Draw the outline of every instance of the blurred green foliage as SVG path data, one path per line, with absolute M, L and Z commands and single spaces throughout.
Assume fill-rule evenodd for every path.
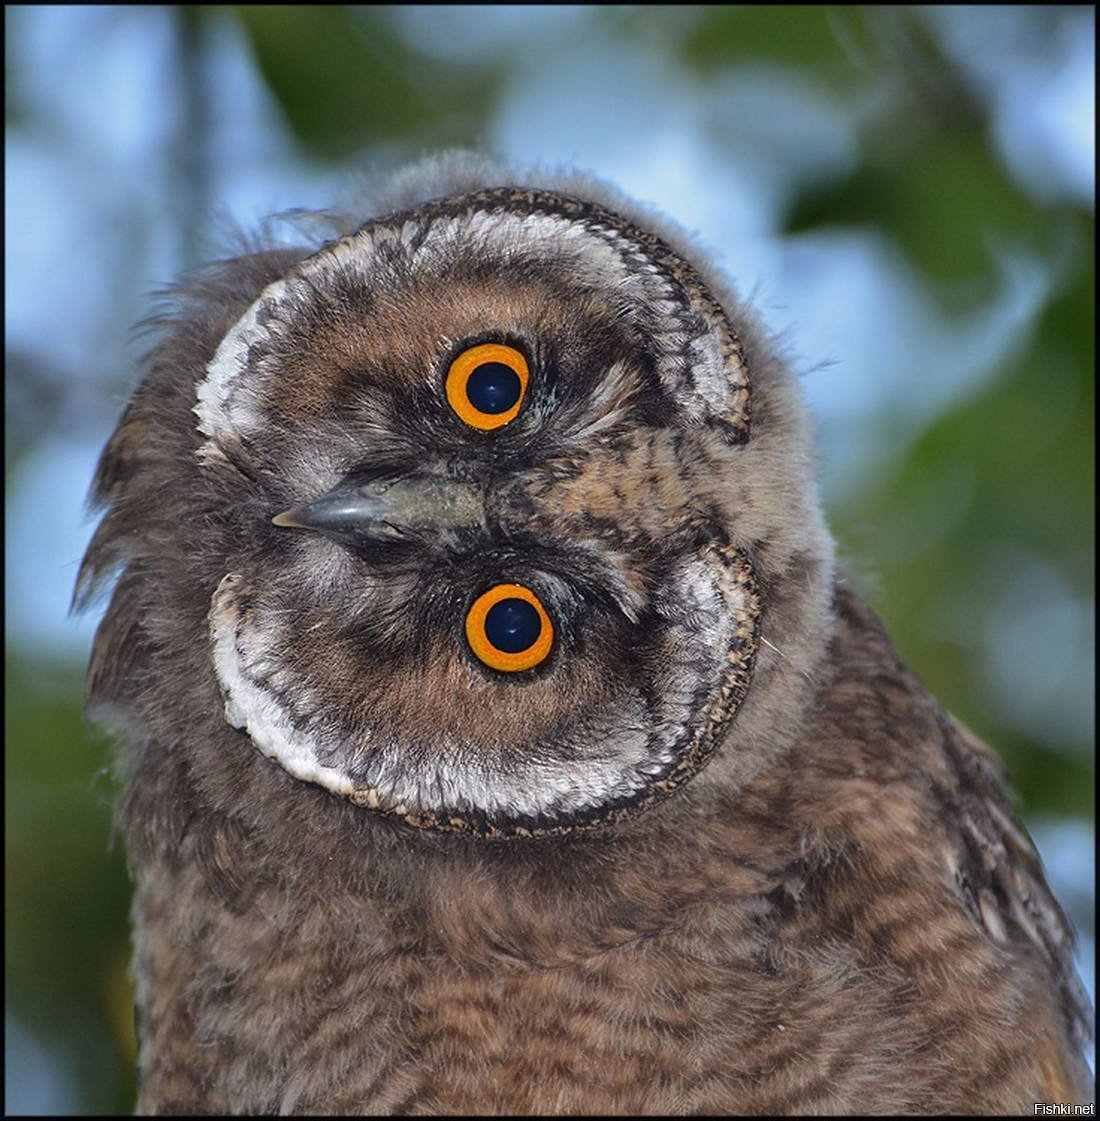
M 944 704 L 1000 749 L 1011 767 L 1026 813 L 1092 816 L 1093 804 L 1090 743 L 1052 746 L 1006 722 L 983 672 L 984 623 L 998 605 L 988 574 L 1000 556 L 1021 552 L 1039 557 L 1085 604 L 1093 597 L 1093 214 L 1072 199 L 1036 203 L 1007 170 L 992 140 L 990 108 L 944 50 L 923 10 L 915 8 L 712 6 L 703 8 L 591 8 L 575 31 L 551 39 L 557 52 L 580 47 L 586 25 L 661 54 L 706 98 L 713 79 L 744 65 L 769 65 L 846 98 L 859 132 L 856 164 L 838 177 L 798 183 L 784 219 L 786 237 L 843 226 L 874 229 L 910 261 L 944 315 L 963 315 L 993 289 L 998 274 L 996 247 L 1010 242 L 1056 263 L 1058 276 L 1045 310 L 1003 368 L 915 435 L 900 436 L 892 456 L 828 511 L 844 557 L 876 573 L 868 595 L 887 621 L 900 649 Z M 71 1067 L 84 1113 L 129 1112 L 134 1090 L 126 912 L 129 891 L 120 844 L 111 846 L 108 746 L 85 731 L 79 713 L 81 668 L 9 648 L 7 662 L 7 947 L 9 1008 Z M 306 157 L 329 163 L 361 152 L 408 155 L 440 144 L 477 144 L 527 56 L 505 43 L 487 60 L 444 59 L 419 49 L 388 7 L 243 6 L 177 8 L 181 51 L 202 54 L 207 23 L 231 13 L 245 33 L 256 66 Z M 7 55 L 8 127 L 30 124 L 34 108 L 19 86 L 22 60 Z M 13 418 L 27 447 L 52 426 L 51 407 Z M 1035 49 L 1041 50 L 1066 12 L 1035 10 Z M 1020 690 L 1027 690 L 1028 666 L 1020 666 Z
M 344 158 L 366 146 L 413 139 L 426 146 L 472 143 L 493 103 L 506 70 L 502 64 L 468 67 L 421 55 L 396 31 L 387 10 L 369 6 L 238 5 L 235 10 L 249 36 L 260 73 L 278 101 L 294 134 L 320 158 Z
M 82 1112 L 99 1114 L 132 1113 L 136 1081 L 127 919 L 130 891 L 121 843 L 112 843 L 110 821 L 113 790 L 105 766 L 109 745 L 88 734 L 81 715 L 82 675 L 80 667 L 18 661 L 8 652 L 5 679 L 6 784 L 7 1000 L 25 1026 L 64 1056 L 81 1091 Z
M 1008 766 L 1025 812 L 1090 816 L 1094 813 L 1093 763 L 1087 742 L 1059 752 L 1041 740 L 1025 737 L 1003 721 L 981 676 L 982 623 L 996 606 L 989 577 L 1000 555 L 1040 555 L 1084 602 L 1094 593 L 1094 486 L 1093 259 L 1091 223 L 1081 218 L 1081 249 L 1024 347 L 983 390 L 944 413 L 919 436 L 885 475 L 876 476 L 829 514 L 843 554 L 874 557 L 880 590 L 871 596 L 904 654 L 940 701 L 998 749 Z M 1021 664 L 1019 689 L 1028 689 L 1029 665 Z M 949 511 L 949 525 L 936 532 L 928 528 Z M 939 615 L 929 624 L 929 604 L 939 604 Z

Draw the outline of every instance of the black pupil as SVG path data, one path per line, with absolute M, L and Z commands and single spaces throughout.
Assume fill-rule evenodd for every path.
M 482 413 L 499 414 L 513 407 L 519 399 L 521 391 L 521 381 L 516 372 L 506 365 L 498 362 L 487 362 L 478 366 L 470 375 L 466 384 L 466 394 L 471 404 Z
M 497 602 L 487 612 L 484 625 L 486 637 L 495 648 L 505 653 L 517 653 L 527 650 L 538 639 L 542 626 L 538 613 L 531 603 L 517 598 L 508 598 Z

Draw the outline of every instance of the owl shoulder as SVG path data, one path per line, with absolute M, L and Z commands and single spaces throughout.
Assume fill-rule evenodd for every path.
M 1050 889 L 1036 847 L 1014 812 L 1005 767 L 989 747 L 941 707 L 899 656 L 876 613 L 850 590 L 838 585 L 835 600 L 837 632 L 831 651 L 831 677 L 820 693 L 813 738 L 800 785 L 815 808 L 812 828 L 818 849 L 849 873 L 833 879 L 851 890 L 835 892 L 831 905 L 845 912 L 837 917 L 864 940 L 871 955 L 920 976 L 951 978 L 976 1009 L 986 1003 L 990 1017 L 1013 1004 L 1029 1004 L 1036 1019 L 1046 1021 L 1048 1039 L 1064 1039 L 1039 1066 L 1051 1100 L 1078 1100 L 1088 1077 L 1078 1052 L 1092 1044 L 1091 1010 L 1073 965 L 1074 930 Z

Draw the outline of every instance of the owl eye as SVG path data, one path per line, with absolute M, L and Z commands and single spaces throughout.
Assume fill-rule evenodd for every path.
M 491 430 L 509 423 L 518 413 L 526 390 L 529 374 L 527 361 L 519 351 L 503 344 L 490 343 L 473 346 L 464 351 L 452 362 L 445 380 L 446 397 L 454 412 L 468 425 L 483 430 Z
M 554 635 L 553 626 L 538 597 L 529 589 L 519 584 L 498 584 L 479 596 L 469 609 L 465 622 L 466 639 L 477 658 L 491 668 L 507 672 L 517 672 L 535 667 L 545 661 L 552 647 Z

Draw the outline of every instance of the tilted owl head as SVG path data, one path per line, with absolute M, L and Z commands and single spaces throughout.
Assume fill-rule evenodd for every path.
M 125 500 L 144 528 L 115 550 L 142 554 L 145 578 L 158 569 L 162 600 L 191 622 L 234 741 L 295 780 L 420 828 L 510 838 L 596 827 L 653 807 L 703 774 L 737 784 L 764 762 L 804 702 L 806 670 L 822 652 L 832 556 L 813 490 L 804 419 L 791 377 L 740 304 L 676 228 L 588 179 L 507 173 L 466 156 L 417 167 L 365 215 L 331 216 L 337 236 L 307 250 L 267 250 L 228 264 L 190 292 L 179 330 L 193 341 L 186 364 L 177 349 L 162 359 L 174 388 L 155 391 L 158 361 L 130 408 L 150 484 Z M 101 498 L 117 483 L 100 475 Z

